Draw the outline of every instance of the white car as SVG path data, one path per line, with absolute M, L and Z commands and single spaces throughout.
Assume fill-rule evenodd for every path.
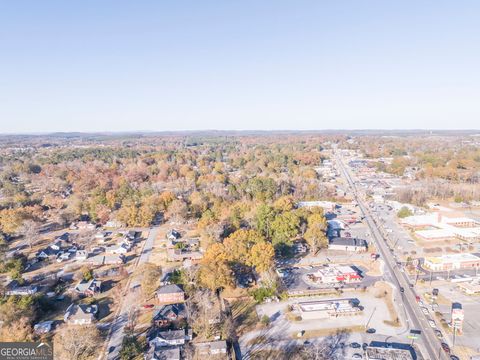
M 422 307 L 422 311 L 425 315 L 429 315 L 428 309 L 424 307 Z
M 434 321 L 433 320 L 429 320 L 429 324 L 431 328 L 436 329 L 437 327 Z

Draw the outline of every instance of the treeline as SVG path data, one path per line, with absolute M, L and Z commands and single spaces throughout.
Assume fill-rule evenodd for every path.
M 331 189 L 326 188 L 312 167 L 320 163 L 325 156 L 318 144 L 311 139 L 301 141 L 292 138 L 286 145 L 273 143 L 268 137 L 255 139 L 243 138 L 230 141 L 209 143 L 205 140 L 199 146 L 185 146 L 185 141 L 165 142 L 161 145 L 149 146 L 144 145 L 125 149 L 120 146 L 64 149 L 60 148 L 37 149 L 37 154 L 30 153 L 9 160 L 4 166 L 0 175 L 0 190 L 3 196 L 0 205 L 0 230 L 11 235 L 16 232 L 24 219 L 33 218 L 38 222 L 54 221 L 65 224 L 85 214 L 97 223 L 105 223 L 109 220 L 118 220 L 129 226 L 147 226 L 157 212 L 164 211 L 174 217 L 187 218 L 200 218 L 206 208 L 226 207 L 219 212 L 228 212 L 229 206 L 235 208 L 246 202 L 261 202 L 272 201 L 280 196 L 290 195 L 297 199 L 314 199 L 321 195 L 332 196 Z

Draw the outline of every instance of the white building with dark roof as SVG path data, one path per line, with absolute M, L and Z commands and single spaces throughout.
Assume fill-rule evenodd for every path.
M 356 238 L 340 237 L 336 237 L 329 240 L 328 250 L 333 250 L 343 251 L 356 252 L 366 252 L 368 249 L 368 244 L 366 240 Z

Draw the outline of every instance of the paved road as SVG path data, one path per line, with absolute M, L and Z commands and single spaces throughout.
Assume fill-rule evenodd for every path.
M 428 323 L 426 318 L 420 310 L 416 303 L 415 296 L 404 273 L 400 271 L 392 254 L 388 248 L 384 239 L 377 225 L 368 208 L 363 202 L 357 190 L 356 184 L 352 179 L 348 169 L 344 165 L 342 160 L 338 154 L 336 154 L 337 163 L 340 169 L 348 183 L 359 206 L 372 233 L 372 239 L 374 240 L 388 270 L 385 274 L 398 290 L 403 288 L 402 298 L 404 307 L 407 315 L 407 321 L 411 328 L 422 330 L 421 342 L 426 350 L 425 359 L 433 360 L 437 359 L 441 360 L 448 359 L 447 355 L 441 350 L 441 345 Z
M 107 351 L 108 353 L 106 357 L 109 360 L 114 360 L 119 359 L 119 353 L 124 335 L 124 328 L 128 320 L 128 314 L 134 305 L 138 303 L 138 293 L 130 291 L 131 287 L 135 287 L 137 283 L 131 285 L 129 279 L 124 290 L 123 299 L 119 307 L 119 310 L 114 319 L 107 338 Z M 153 244 L 158 232 L 158 225 L 150 229 L 149 235 L 144 244 L 140 257 L 138 258 L 131 271 L 132 274 L 138 266 L 147 262 L 150 256 L 152 250 Z

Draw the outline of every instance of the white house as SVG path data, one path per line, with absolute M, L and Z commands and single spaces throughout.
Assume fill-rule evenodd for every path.
M 186 334 L 186 330 L 170 330 L 166 331 L 158 331 L 151 336 L 149 342 L 150 346 L 154 347 L 175 346 L 184 345 L 188 338 L 188 334 Z
M 72 303 L 67 309 L 64 317 L 64 321 L 69 324 L 76 325 L 87 325 L 93 322 L 98 311 L 97 305 L 77 304 Z

